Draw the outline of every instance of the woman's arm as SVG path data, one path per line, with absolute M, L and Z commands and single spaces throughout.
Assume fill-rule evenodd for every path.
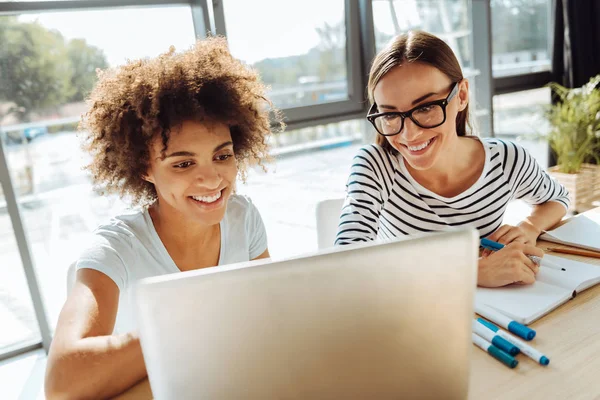
M 147 375 L 138 336 L 132 333 L 112 335 L 118 308 L 119 290 L 116 284 L 106 275 L 98 271 L 90 269 L 82 269 L 77 272 L 77 280 L 61 312 L 48 358 L 45 383 L 45 391 L 47 399 L 92 398 L 104 398 L 113 396 L 125 390 Z
M 521 199 L 533 206 L 533 211 L 531 215 L 516 226 L 505 225 L 501 227 L 488 238 L 506 244 L 516 241 L 535 245 L 538 237 L 542 231 L 552 227 L 563 218 L 570 203 L 568 191 L 559 183 L 551 178 L 530 154 L 522 147 L 514 143 L 506 143 L 507 162 L 504 168 L 510 172 L 508 181 L 515 199 Z
M 553 201 L 538 205 L 533 206 L 533 210 L 532 214 L 516 226 L 506 225 L 501 226 L 498 230 L 488 237 L 489 239 L 503 244 L 507 244 L 513 242 L 520 242 L 535 245 L 538 237 L 545 230 L 552 227 L 562 219 L 566 213 L 566 209 L 562 204 Z M 489 255 L 489 252 L 484 253 Z
M 533 206 L 533 211 L 531 215 L 517 225 L 524 230 L 529 237 L 536 239 L 531 241 L 534 244 L 541 233 L 557 224 L 566 214 L 566 210 L 563 204 L 553 201 L 542 204 Z
M 365 146 L 359 150 L 358 154 L 354 157 L 346 187 L 346 197 L 340 214 L 337 234 L 334 245 L 344 245 L 359 242 L 371 241 L 376 240 L 380 224 L 380 214 L 386 195 L 384 191 L 388 191 L 391 184 L 387 182 L 391 177 L 382 176 L 388 172 L 388 167 L 385 163 L 385 150 L 375 146 Z

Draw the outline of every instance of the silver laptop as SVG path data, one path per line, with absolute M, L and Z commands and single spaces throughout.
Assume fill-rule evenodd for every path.
M 158 399 L 465 399 L 468 389 L 471 325 L 477 261 L 478 237 L 474 229 L 431 235 L 415 239 L 347 246 L 278 261 L 258 261 L 168 275 L 140 281 L 134 293 L 141 344 L 153 394 Z

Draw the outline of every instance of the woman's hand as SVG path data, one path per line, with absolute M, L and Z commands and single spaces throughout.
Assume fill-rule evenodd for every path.
M 540 230 L 528 221 L 523 221 L 516 226 L 508 225 L 502 225 L 498 230 L 487 238 L 491 240 L 506 245 L 513 242 L 519 242 L 519 243 L 535 245 L 540 234 L 541 234 L 541 230 Z
M 531 284 L 535 282 L 535 276 L 539 270 L 539 266 L 534 263 L 527 255 L 531 255 L 542 257 L 544 254 L 542 250 L 534 246 L 516 242 L 508 244 L 502 249 L 480 258 L 478 268 L 478 285 L 485 287 L 499 287 L 514 283 L 521 284 Z

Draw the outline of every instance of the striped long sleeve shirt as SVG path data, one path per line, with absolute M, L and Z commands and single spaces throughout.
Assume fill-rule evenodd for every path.
M 487 237 L 501 226 L 508 203 L 512 200 L 521 199 L 532 205 L 555 201 L 568 208 L 569 202 L 567 190 L 548 175 L 525 149 L 518 144 L 493 138 L 481 139 L 486 153 L 484 167 L 480 178 L 466 191 L 451 198 L 441 196 L 427 189 L 414 180 L 406 168 L 401 155 L 394 155 L 375 144 L 362 147 L 354 158 L 346 188 L 346 198 L 341 213 L 335 245 L 341 245 L 378 239 L 386 239 L 407 235 L 439 231 L 463 227 L 474 227 L 479 231 L 480 237 Z

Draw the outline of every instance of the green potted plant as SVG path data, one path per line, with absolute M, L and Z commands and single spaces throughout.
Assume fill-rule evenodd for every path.
M 571 201 L 571 210 L 577 212 L 583 212 L 593 207 L 592 203 L 600 199 L 600 75 L 597 75 L 581 88 L 568 89 L 557 83 L 548 84 L 560 101 L 550 106 L 547 111 L 547 117 L 550 124 L 550 130 L 547 137 L 550 146 L 557 158 L 557 165 L 549 169 L 549 173 L 569 190 Z

